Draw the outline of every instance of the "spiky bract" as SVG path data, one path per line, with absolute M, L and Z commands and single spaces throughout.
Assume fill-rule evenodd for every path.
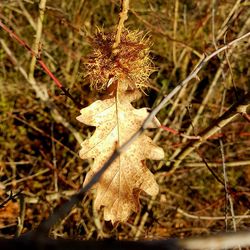
M 98 32 L 91 41 L 93 49 L 92 53 L 89 57 L 86 66 L 87 76 L 90 82 L 90 86 L 98 90 L 105 90 L 115 82 L 126 82 L 127 86 L 131 89 L 147 87 L 149 76 L 153 71 L 152 63 L 149 57 L 149 41 L 143 37 L 141 32 L 136 31 L 132 32 L 125 30 L 122 34 L 120 42 L 115 53 L 112 48 L 115 38 L 115 33 L 113 32 L 108 33 Z

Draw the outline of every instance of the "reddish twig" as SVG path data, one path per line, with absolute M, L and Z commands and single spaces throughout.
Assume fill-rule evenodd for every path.
M 160 128 L 166 131 L 175 135 L 178 135 L 185 138 L 192 140 L 199 140 L 201 137 L 198 135 L 187 135 L 179 131 L 169 127 L 162 125 L 161 124 Z M 230 135 L 230 132 L 226 133 L 217 133 L 208 137 L 207 139 L 216 139 L 224 137 Z M 248 132 L 241 132 L 237 135 L 241 137 L 246 137 L 250 136 L 250 133 Z M 177 145 L 183 145 L 183 143 L 179 144 Z
M 16 34 L 12 31 L 4 24 L 3 24 L 1 20 L 0 21 L 0 27 L 8 33 L 11 38 L 17 41 L 20 45 L 24 47 L 29 51 L 32 56 L 36 57 L 37 61 L 45 72 L 45 73 L 49 75 L 50 77 L 59 88 L 63 91 L 64 95 L 71 99 L 76 106 L 80 109 L 82 108 L 82 106 L 69 92 L 49 69 L 41 58 L 40 53 L 36 54 L 27 43 L 23 40 Z
M 193 136 L 187 135 L 176 130 L 165 126 L 163 125 L 161 125 L 160 128 L 162 128 L 162 129 L 171 133 L 175 135 L 179 135 L 185 138 L 189 139 L 196 140 L 200 139 L 200 136 Z

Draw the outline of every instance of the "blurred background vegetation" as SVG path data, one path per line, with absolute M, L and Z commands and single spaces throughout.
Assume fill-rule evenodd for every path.
M 81 160 L 78 155 L 81 141 L 90 136 L 94 129 L 76 121 L 75 117 L 79 115 L 79 110 L 55 85 L 47 74 L 38 65 L 32 70 L 30 53 L 10 37 L 4 30 L 0 30 L 0 204 L 9 197 L 11 191 L 15 194 L 21 192 L 17 197 L 0 208 L 0 236 L 11 236 L 32 230 L 58 206 L 63 203 L 82 186 L 85 174 L 89 169 L 91 161 Z M 101 214 L 92 210 L 93 194 L 88 194 L 51 232 L 52 237 L 91 239 L 111 238 L 122 239 L 157 239 L 169 237 L 182 237 L 208 234 L 212 232 L 250 229 L 250 135 L 249 122 L 242 117 L 223 128 L 221 132 L 210 139 L 182 161 L 178 168 L 169 174 L 170 166 L 177 152 L 183 148 L 188 139 L 165 131 L 150 131 L 151 136 L 165 151 L 165 160 L 161 162 L 152 161 L 148 163 L 160 186 L 160 194 L 153 199 L 145 194 L 141 195 L 141 211 L 137 214 L 133 214 L 127 223 L 114 227 L 108 222 L 104 222 Z M 146 95 L 134 105 L 137 107 L 155 107 L 161 98 L 168 93 L 191 72 L 202 57 L 203 53 L 209 54 L 217 48 L 250 30 L 249 2 L 228 0 L 218 1 L 201 0 L 197 1 L 171 0 L 139 0 L 130 2 L 129 18 L 125 25 L 129 30 L 140 30 L 149 36 L 152 43 L 151 52 L 152 61 L 158 70 L 150 76 L 153 88 L 146 91 Z M 39 50 L 45 63 L 84 108 L 102 95 L 90 89 L 85 77 L 84 62 L 91 51 L 89 40 L 95 34 L 97 27 L 110 31 L 116 28 L 121 1 L 113 0 L 82 0 L 78 1 L 54 0 L 47 0 L 45 11 Z M 220 54 L 209 62 L 199 75 L 199 79 L 192 80 L 184 90 L 171 101 L 173 102 L 159 113 L 158 118 L 165 125 L 180 132 L 195 135 L 207 127 L 236 101 L 249 91 L 249 40 L 245 39 L 230 51 Z M 34 45 L 39 15 L 39 0 L 1 0 L 0 5 L 0 20 L 31 46 Z M 217 176 L 224 179 L 222 164 L 221 144 L 223 145 L 225 161 L 228 165 L 227 169 L 229 201 L 224 187 L 207 168 L 204 159 L 212 166 Z M 246 217 L 224 220 L 225 215 L 231 216 L 232 211 L 237 215 L 243 215 Z M 196 117 L 200 106 L 203 111 Z

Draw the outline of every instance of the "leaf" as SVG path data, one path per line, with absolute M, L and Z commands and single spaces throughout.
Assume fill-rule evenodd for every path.
M 145 164 L 145 159 L 152 159 L 159 160 L 164 157 L 163 149 L 155 145 L 151 139 L 143 133 L 125 152 L 116 159 L 102 176 L 95 187 L 97 190 L 94 206 L 95 209 L 99 209 L 104 205 L 104 220 L 111 220 L 113 223 L 127 220 L 132 211 L 138 212 L 139 208 L 139 195 L 141 189 L 150 195 L 156 195 L 158 192 L 158 185 L 155 180 L 153 175 L 147 168 Z M 85 183 L 89 181 L 95 172 L 99 170 L 108 159 L 117 147 L 121 145 L 129 139 L 141 126 L 148 113 L 146 108 L 136 109 L 130 103 L 139 98 L 140 94 L 138 90 L 123 92 L 117 90 L 116 97 L 104 100 L 99 100 L 87 107 L 81 110 L 81 115 L 77 117 L 79 121 L 91 126 L 95 126 L 96 129 L 93 135 L 82 143 L 80 153 L 81 159 L 94 158 L 94 163 L 91 169 L 86 176 Z M 149 126 L 153 128 L 157 127 L 157 118 L 156 121 Z

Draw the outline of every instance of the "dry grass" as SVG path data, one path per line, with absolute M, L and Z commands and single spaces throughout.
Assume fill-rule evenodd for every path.
M 14 236 L 17 232 L 24 233 L 33 229 L 57 207 L 70 197 L 82 184 L 91 161 L 84 161 L 78 158 L 80 135 L 83 139 L 89 136 L 93 129 L 78 123 L 75 118 L 80 112 L 70 100 L 65 98 L 39 66 L 32 71 L 30 54 L 9 37 L 7 33 L 0 29 L 0 168 L 0 204 L 9 196 L 10 190 L 15 194 L 21 191 L 24 198 L 17 197 L 0 208 L 0 236 Z M 74 208 L 69 215 L 50 232 L 53 237 L 92 239 L 108 238 L 125 239 L 179 237 L 208 234 L 212 232 L 249 229 L 250 217 L 229 218 L 225 224 L 225 216 L 230 217 L 233 210 L 235 215 L 250 215 L 250 157 L 249 122 L 242 117 L 228 125 L 184 159 L 174 171 L 169 172 L 174 158 L 189 140 L 183 137 L 164 131 L 158 132 L 154 140 L 165 149 L 165 161 L 149 163 L 160 186 L 160 193 L 154 200 L 142 194 L 141 199 L 142 204 L 140 213 L 133 215 L 127 223 L 114 228 L 92 209 L 92 194 L 88 194 L 83 201 Z M 153 44 L 151 56 L 159 71 L 151 75 L 151 81 L 154 87 L 136 106 L 154 107 L 165 93 L 169 92 L 192 71 L 204 52 L 208 53 L 227 42 L 249 31 L 249 7 L 246 2 L 220 1 L 214 7 L 214 15 L 211 1 L 189 1 L 185 3 L 176 1 L 149 1 L 133 1 L 126 26 L 132 30 L 141 30 L 149 33 Z M 100 0 L 96 1 L 71 1 L 47 0 L 42 30 L 40 51 L 47 65 L 70 91 L 73 96 L 85 107 L 101 96 L 90 89 L 86 80 L 83 64 L 87 54 L 91 51 L 89 40 L 95 32 L 97 26 L 113 31 L 118 19 L 119 1 Z M 213 59 L 199 75 L 200 80 L 194 80 L 174 98 L 172 104 L 161 111 L 158 117 L 163 124 L 185 134 L 195 135 L 206 128 L 238 99 L 249 90 L 249 39 L 240 43 L 229 51 Z M 34 44 L 39 14 L 37 1 L 17 1 L 5 0 L 0 3 L 0 19 L 30 45 Z M 225 158 L 229 198 L 225 199 L 225 188 L 210 172 L 203 161 L 214 164 L 213 171 L 225 182 L 222 164 L 221 144 Z M 29 78 L 25 78 L 22 69 L 27 75 L 32 74 L 39 89 L 49 96 L 43 100 L 37 95 Z M 10 50 L 12 56 L 8 55 L 6 48 Z M 228 203 L 231 198 L 233 207 Z M 207 215 L 207 219 L 198 217 Z

